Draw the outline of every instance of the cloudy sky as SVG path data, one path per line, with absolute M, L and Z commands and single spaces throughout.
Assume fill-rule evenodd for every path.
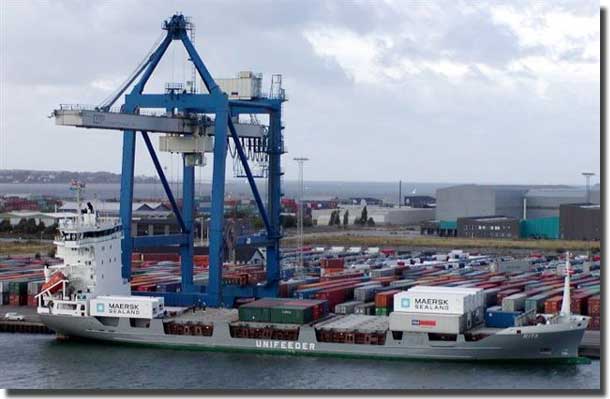
M 7 0 L 1 2 L 2 21 L 0 168 L 10 168 L 120 171 L 122 134 L 55 126 L 48 116 L 59 103 L 98 104 L 122 82 L 159 38 L 161 22 L 177 10 L 191 17 L 196 26 L 196 48 L 215 77 L 230 77 L 240 70 L 282 74 L 289 101 L 285 105 L 286 144 L 289 152 L 285 158 L 286 179 L 296 179 L 295 156 L 309 156 L 305 178 L 315 180 L 528 183 L 582 183 L 581 170 L 600 171 L 600 33 L 599 1 L 500 2 L 446 1 L 200 1 L 63 1 L 43 2 Z M 174 42 L 150 85 L 150 92 L 163 87 L 163 83 L 189 80 L 191 71 L 182 48 Z M 154 170 L 140 140 L 136 173 L 152 175 Z M 179 158 L 163 155 L 163 160 L 171 176 L 178 176 Z M 201 176 L 209 180 L 211 167 L 206 167 Z

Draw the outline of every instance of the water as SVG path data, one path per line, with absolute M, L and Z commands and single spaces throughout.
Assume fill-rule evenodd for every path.
M 335 197 L 344 198 L 364 196 L 382 199 L 389 202 L 397 202 L 399 191 L 398 182 L 324 182 L 306 181 L 304 185 L 304 197 L 309 198 L 323 199 L 325 197 Z M 63 198 L 74 198 L 74 192 L 70 191 L 70 184 L 49 184 L 0 183 L 0 195 L 13 194 L 28 194 L 51 195 Z M 120 184 L 112 183 L 105 184 L 91 183 L 85 189 L 85 195 L 92 198 L 94 196 L 101 200 L 109 200 L 118 199 L 120 194 Z M 453 185 L 448 183 L 414 183 L 402 182 L 402 196 L 414 193 L 418 195 L 430 195 L 434 196 L 437 189 Z M 139 199 L 166 198 L 161 183 L 141 183 L 134 185 L 134 198 Z M 227 180 L 225 190 L 225 194 L 236 198 L 251 197 L 251 192 L 247 183 L 243 180 Z M 283 181 L 283 191 L 287 197 L 296 197 L 298 192 L 298 183 L 293 181 Z M 197 182 L 195 191 L 197 195 L 211 195 L 211 184 L 207 182 Z M 171 183 L 172 189 L 176 196 L 181 197 L 181 186 L 177 183 Z M 257 183 L 259 189 L 264 195 L 266 184 L 260 178 Z
M 143 348 L 95 343 L 73 342 L 58 342 L 53 336 L 0 333 L 0 362 L 3 366 L 0 373 L 0 388 L 23 388 L 142 389 L 147 388 L 164 389 L 326 389 L 567 389 L 600 389 L 600 361 L 580 365 L 459 363 L 428 361 L 391 361 L 242 354 Z

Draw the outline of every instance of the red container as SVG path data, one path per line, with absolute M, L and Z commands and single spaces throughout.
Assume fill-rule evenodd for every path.
M 599 317 L 600 315 L 600 295 L 596 295 L 590 297 L 587 302 L 588 302 L 588 310 L 587 314 L 592 317 Z
M 563 297 L 561 295 L 559 296 L 555 296 L 546 300 L 544 304 L 545 313 L 550 314 L 552 314 L 559 313 L 561 309 L 561 305 Z
M 513 294 L 521 292 L 521 289 L 516 288 L 512 288 L 510 289 L 506 289 L 497 293 L 497 303 L 501 303 L 503 298 Z
M 393 299 L 394 295 L 400 292 L 400 290 L 389 290 L 391 291 L 386 291 L 377 293 L 375 296 L 375 305 L 376 307 L 387 308 L 392 308 L 393 306 Z
M 194 255 L 193 258 L 193 263 L 197 266 L 205 267 L 209 267 L 209 256 L 207 255 Z
M 601 326 L 600 318 L 598 317 L 594 317 L 590 319 L 589 324 L 587 328 L 589 330 L 600 330 L 600 324 Z
M 338 269 L 343 269 L 345 263 L 344 258 L 325 258 L 320 260 L 320 264 L 321 268 Z
M 396 254 L 396 250 L 394 249 L 381 249 L 380 252 L 385 255 L 388 256 L 394 256 Z
M 593 295 L 585 292 L 586 293 L 576 293 L 571 296 L 571 305 L 570 303 L 571 312 L 577 314 L 586 315 L 588 312 L 588 299 Z

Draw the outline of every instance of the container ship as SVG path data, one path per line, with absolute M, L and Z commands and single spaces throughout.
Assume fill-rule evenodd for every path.
M 529 311 L 519 312 L 487 306 L 486 291 L 480 287 L 454 287 L 408 283 L 396 284 L 379 293 L 369 281 L 357 282 L 351 298 L 359 301 L 345 301 L 345 282 L 339 282 L 315 298 L 308 298 L 306 286 L 296 298 L 263 298 L 242 303 L 237 309 L 165 306 L 163 297 L 132 294 L 130 283 L 121 277 L 121 225 L 101 220 L 89 203 L 77 217 L 61 221 L 55 243 L 60 264 L 44 266 L 44 282 L 35 298 L 38 312 L 43 322 L 61 337 L 81 338 L 126 344 L 209 350 L 393 359 L 432 359 L 478 361 L 493 360 L 564 360 L 577 358 L 579 345 L 589 322 L 589 317 L 570 313 L 570 256 L 566 256 L 566 270 L 563 287 L 556 288 L 553 293 L 562 295 L 549 312 L 537 312 L 546 297 L 534 298 Z M 507 288 L 502 303 L 516 308 L 532 298 L 511 294 Z M 373 314 L 370 300 L 374 298 L 378 311 Z

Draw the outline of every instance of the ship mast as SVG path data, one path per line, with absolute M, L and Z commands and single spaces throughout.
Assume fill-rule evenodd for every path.
M 571 315 L 570 310 L 571 301 L 570 296 L 570 276 L 571 272 L 570 267 L 570 253 L 566 252 L 565 276 L 564 283 L 563 295 L 562 304 L 560 312 L 560 316 L 568 317 Z

